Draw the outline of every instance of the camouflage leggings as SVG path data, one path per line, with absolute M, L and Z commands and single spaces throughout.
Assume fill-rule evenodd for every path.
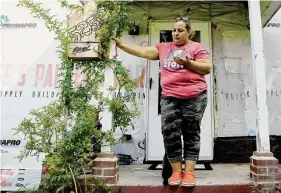
M 195 98 L 189 99 L 180 99 L 172 97 L 162 96 L 160 104 L 161 104 L 161 116 L 162 132 L 164 143 L 165 150 L 168 158 L 171 163 L 176 162 L 182 161 L 182 143 L 181 136 L 183 136 L 184 147 L 184 159 L 197 161 L 199 156 L 200 146 L 200 128 L 201 122 L 205 109 L 207 105 L 207 93 L 208 92 L 204 91 Z

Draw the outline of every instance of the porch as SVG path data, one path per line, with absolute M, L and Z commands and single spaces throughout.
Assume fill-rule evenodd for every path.
M 153 170 L 149 170 L 150 165 L 133 165 L 119 166 L 119 180 L 116 185 L 112 187 L 113 193 L 159 193 L 180 193 L 184 192 L 189 193 L 225 193 L 223 192 L 232 193 L 264 192 L 275 193 L 281 191 L 281 170 L 281 165 L 279 165 L 279 175 L 278 179 L 280 183 L 276 184 L 268 184 L 268 191 L 260 191 L 259 186 L 255 185 L 250 177 L 249 169 L 251 164 L 211 164 L 212 170 L 206 170 L 198 164 L 195 171 L 197 178 L 197 184 L 194 188 L 178 187 L 164 186 L 162 182 L 161 168 L 160 167 Z
M 272 183 L 272 180 L 268 179 L 258 185 L 250 178 L 250 164 L 212 164 L 213 170 L 196 170 L 197 180 L 197 186 L 191 189 L 190 188 L 163 186 L 161 174 L 161 169 L 157 170 L 147 170 L 151 165 L 142 165 L 120 166 L 119 179 L 117 183 L 113 188 L 114 192 L 119 192 L 123 193 L 132 192 L 136 193 L 149 192 L 157 193 L 164 192 L 193 192 L 197 193 L 205 192 L 209 193 L 216 192 L 240 193 L 247 192 L 277 192 L 281 191 L 281 183 L 280 166 L 279 164 L 278 183 Z M 249 10 L 250 35 L 252 44 L 250 54 L 247 55 L 252 57 L 252 64 L 251 69 L 254 74 L 249 74 L 245 73 L 245 75 L 253 75 L 254 79 L 260 77 L 253 82 L 254 88 L 254 94 L 258 99 L 254 102 L 258 109 L 253 109 L 258 114 L 255 116 L 248 110 L 251 108 L 245 108 L 245 112 L 251 114 L 250 118 L 253 118 L 258 140 L 256 148 L 258 152 L 270 152 L 269 134 L 269 130 L 265 91 L 266 89 L 264 76 L 265 58 L 263 52 L 263 39 L 261 31 L 262 27 L 266 25 L 275 13 L 281 6 L 280 2 L 271 2 L 261 1 L 261 10 L 258 9 L 259 5 L 252 3 Z M 270 159 L 274 160 L 272 156 L 267 156 L 266 153 L 256 158 L 260 161 L 264 159 Z M 267 183 L 267 191 L 260 191 L 261 184 L 264 184 Z M 221 108 L 223 114 L 229 114 L 225 108 Z M 151 138 L 154 143 L 151 143 L 155 147 L 155 138 Z M 263 167 L 269 167 L 264 161 Z M 154 148 L 155 152 L 159 152 L 158 148 Z M 263 178 L 266 176 L 257 176 Z M 248 100 L 249 101 L 255 101 L 252 99 Z M 156 122 L 154 118 L 152 122 Z M 259 123 L 255 123 L 257 119 Z M 156 127 L 151 127 L 155 130 Z M 258 23 L 255 27 L 254 24 Z M 240 116 L 236 119 L 239 120 Z M 263 16 L 260 18 L 260 14 Z

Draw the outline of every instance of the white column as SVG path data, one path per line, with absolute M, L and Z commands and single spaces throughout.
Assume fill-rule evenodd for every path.
M 101 122 L 102 126 L 102 131 L 108 131 L 112 129 L 113 125 L 113 119 L 112 112 L 110 112 L 108 108 L 105 108 L 103 112 L 101 114 L 102 118 Z M 109 91 L 107 90 L 109 87 L 114 85 L 114 74 L 112 69 L 110 68 L 109 68 L 105 70 L 105 76 L 103 92 L 105 98 L 107 96 L 112 97 L 109 95 Z M 109 152 L 111 151 L 111 147 L 104 142 L 103 142 L 101 150 L 101 152 Z
M 113 70 L 111 68 L 107 68 L 105 71 L 104 78 L 104 84 L 103 91 L 104 97 L 113 97 L 113 93 L 110 94 L 110 92 L 108 90 L 109 87 L 114 87 L 114 83 L 115 79 Z M 101 115 L 103 117 L 101 121 L 103 131 L 109 131 L 113 129 L 113 116 L 111 110 L 110 112 L 108 108 L 105 108 Z M 110 56 L 110 58 L 117 56 L 117 47 L 114 41 L 111 41 Z M 101 152 L 111 152 L 111 148 L 109 145 L 104 142 L 102 145 Z
M 255 94 L 254 92 L 255 97 L 257 110 L 256 125 L 257 133 L 256 131 L 257 147 L 257 151 L 262 152 L 270 152 L 269 128 L 268 115 L 268 109 L 266 99 L 267 101 L 266 94 L 266 89 L 265 62 L 263 46 L 263 31 L 261 17 L 260 4 L 260 0 L 248 0 L 249 14 L 250 27 L 251 39 L 252 59 L 253 75 L 254 80 L 253 83 Z

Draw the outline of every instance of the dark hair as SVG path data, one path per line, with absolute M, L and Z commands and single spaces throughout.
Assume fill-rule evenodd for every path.
M 191 26 L 189 19 L 186 17 L 177 17 L 175 20 L 175 22 L 182 21 L 187 25 L 185 26 L 187 30 L 190 34 L 189 35 L 189 39 L 192 39 L 195 35 L 195 33 Z
M 189 19 L 186 17 L 177 17 L 175 20 L 175 22 L 181 21 L 185 22 L 186 25 L 186 29 L 189 31 L 191 27 Z

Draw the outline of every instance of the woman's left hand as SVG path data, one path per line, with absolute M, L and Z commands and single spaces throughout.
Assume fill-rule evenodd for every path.
M 212 65 L 209 59 L 204 59 L 190 60 L 190 58 L 186 57 L 186 59 L 181 58 L 177 57 L 173 57 L 174 60 L 177 64 L 182 65 L 186 68 L 190 70 L 192 70 L 202 75 L 205 75 L 210 73 L 212 68 Z
M 177 64 L 185 66 L 188 66 L 191 62 L 188 56 L 187 55 L 185 59 L 184 59 L 177 56 L 174 56 L 173 59 Z

